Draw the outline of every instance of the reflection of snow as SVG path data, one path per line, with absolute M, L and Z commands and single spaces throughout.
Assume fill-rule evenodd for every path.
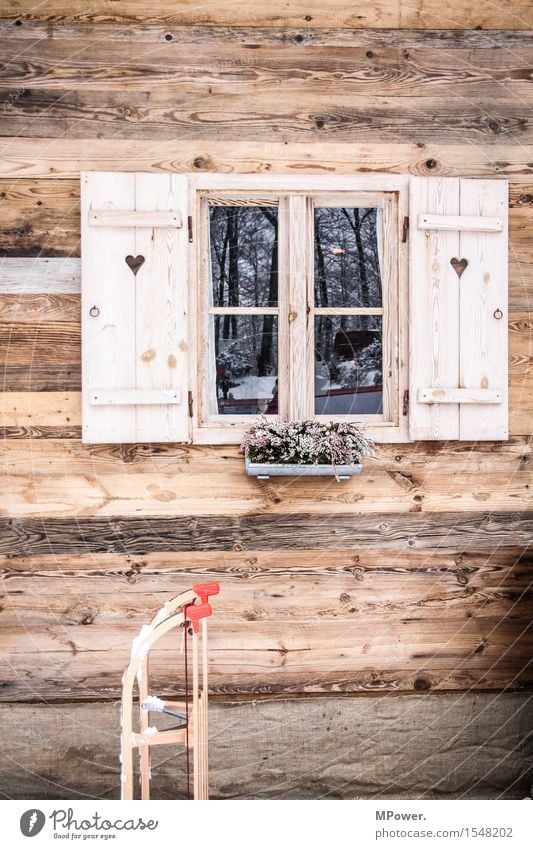
M 231 382 L 238 384 L 229 389 L 228 397 L 233 397 L 233 399 L 266 399 L 270 400 L 273 396 L 274 389 L 276 381 L 276 376 L 253 376 L 253 375 L 235 379 Z

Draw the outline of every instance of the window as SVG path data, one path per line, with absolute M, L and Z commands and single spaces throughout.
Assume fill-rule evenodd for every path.
M 375 441 L 508 439 L 507 333 L 507 226 L 508 186 L 505 180 L 367 175 L 259 175 L 119 173 L 86 172 L 81 182 L 82 273 L 82 428 L 84 443 L 159 442 L 236 443 L 258 414 L 291 419 L 354 420 L 364 422 Z
M 196 179 L 191 204 L 195 211 L 196 261 L 191 312 L 199 317 L 196 346 L 197 418 L 194 440 L 209 442 L 236 441 L 258 414 L 289 419 L 356 420 L 365 422 L 379 438 L 402 437 L 401 390 L 405 391 L 400 323 L 401 298 L 405 298 L 405 261 L 401 249 L 400 217 L 405 205 L 406 178 L 386 178 L 380 182 L 358 178 L 238 178 L 207 175 Z

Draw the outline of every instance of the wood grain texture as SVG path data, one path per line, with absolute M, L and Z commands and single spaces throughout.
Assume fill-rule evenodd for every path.
M 252 7 L 235 0 L 223 4 L 210 0 L 200 5 L 194 0 L 182 0 L 178 6 L 165 0 L 129 0 L 119 8 L 110 0 L 97 0 L 89 8 L 80 0 L 52 0 L 43 7 L 34 4 L 33 0 L 5 0 L 0 15 L 6 18 L 20 18 L 27 20 L 94 22 L 136 22 L 185 25 L 275 26 L 338 27 L 446 28 L 451 29 L 526 29 L 533 26 L 533 17 L 528 0 L 510 0 L 504 6 L 487 4 L 479 0 L 467 4 L 454 0 L 444 10 L 439 0 L 416 0 L 408 5 L 380 0 L 362 0 L 355 9 L 348 0 L 293 0 L 288 4 L 282 0 L 276 0 L 265 7 Z
M 335 140 L 346 142 L 372 142 L 378 137 L 383 142 L 431 144 L 437 132 L 442 144 L 452 143 L 502 145 L 532 144 L 533 140 L 533 122 L 524 95 L 517 92 L 512 102 L 451 92 L 444 96 L 437 88 L 423 110 L 416 91 L 402 97 L 362 91 L 355 95 L 343 92 L 343 85 L 335 85 L 334 91 L 315 94 L 300 87 L 291 91 L 290 99 L 280 100 L 273 85 L 263 93 L 234 93 L 214 90 L 207 82 L 198 92 L 185 92 L 176 93 L 164 90 L 164 83 L 153 80 L 150 91 L 102 92 L 87 90 L 82 82 L 80 90 L 68 91 L 28 87 L 23 96 L 7 95 L 4 135 L 32 138 L 62 137 L 68 139 L 104 138 L 170 140 L 174 138 L 228 140 L 235 138 L 237 127 L 239 139 L 254 141 L 264 132 L 273 133 L 278 141 L 321 143 Z M 509 95 L 509 84 L 497 84 Z
M 63 182 L 59 187 L 54 181 L 38 181 L 0 181 L 0 211 L 2 218 L 2 227 L 0 231 L 0 256 L 75 256 L 79 256 L 80 249 L 79 244 L 79 184 Z
M 464 452 L 443 451 L 433 453 L 424 446 L 414 453 L 406 446 L 396 445 L 380 452 L 375 460 L 367 461 L 362 477 L 339 485 L 332 479 L 285 479 L 259 483 L 245 475 L 243 461 L 237 447 L 230 448 L 169 446 L 168 452 L 148 445 L 115 446 L 81 446 L 77 441 L 50 441 L 51 433 L 46 440 L 12 440 L 1 450 L 5 487 L 0 496 L 0 511 L 4 516 L 23 517 L 53 516 L 62 518 L 122 516 L 189 517 L 192 513 L 242 516 L 263 513 L 273 516 L 294 513 L 313 514 L 321 526 L 323 514 L 348 517 L 357 509 L 357 514 L 379 515 L 385 510 L 396 511 L 399 517 L 412 513 L 424 514 L 430 524 L 432 515 L 448 511 L 476 513 L 481 509 L 515 512 L 527 509 L 530 500 L 531 450 L 528 440 L 514 440 L 508 453 L 492 443 L 485 454 L 469 443 Z
M 38 257 L 30 260 L 26 258 L 11 257 L 0 259 L 0 296 L 8 295 L 41 294 L 79 294 L 81 290 L 81 271 L 79 258 L 64 258 L 58 259 L 43 257 Z
M 81 170 L 118 171 L 260 173 L 264 171 L 282 173 L 329 173 L 348 174 L 356 172 L 369 173 L 417 174 L 423 176 L 493 176 L 526 177 L 532 173 L 533 145 L 516 146 L 500 143 L 496 145 L 441 145 L 435 140 L 421 148 L 416 144 L 353 144 L 326 142 L 320 144 L 238 141 L 231 142 L 195 140 L 163 141 L 157 144 L 147 140 L 125 140 L 119 143 L 110 139 L 75 140 L 71 139 L 35 139 L 6 137 L 0 140 L 0 177 L 17 177 L 69 179 L 77 180 Z
M 348 619 L 327 622 L 327 639 L 314 622 L 303 622 L 288 629 L 286 619 L 279 623 L 248 622 L 229 631 L 225 627 L 211 631 L 210 654 L 210 687 L 212 694 L 253 696 L 266 694 L 451 690 L 529 689 L 533 683 L 533 676 L 528 666 L 532 650 L 531 626 L 529 620 L 503 621 L 487 619 L 444 619 L 436 630 L 434 622 L 413 621 L 400 626 L 378 620 L 359 625 Z M 9 631 L 9 665 L 3 664 L 1 685 L 3 701 L 119 698 L 122 673 L 128 661 L 131 641 L 136 630 L 106 628 L 107 639 L 97 647 L 93 644 L 91 625 L 64 626 L 52 636 L 37 635 L 44 648 L 32 650 L 26 634 Z M 152 687 L 163 696 L 183 695 L 183 682 L 176 678 L 180 654 L 177 645 L 159 651 L 151 675 Z M 13 651 L 16 638 L 22 639 L 23 652 Z
M 132 636 L 164 599 L 198 580 L 221 580 L 211 659 L 215 692 L 222 694 L 368 692 L 531 688 L 531 614 L 531 419 L 533 412 L 530 309 L 533 266 L 533 130 L 527 108 L 533 63 L 533 21 L 529 4 L 515 0 L 504 5 L 415 3 L 294 2 L 261 8 L 247 4 L 112 2 L 101 0 L 89 7 L 61 0 L 37 8 L 26 0 L 4 0 L 0 36 L 5 66 L 0 73 L 0 103 L 4 118 L 0 143 L 0 252 L 0 363 L 3 367 L 0 401 L 0 453 L 4 471 L 0 496 L 0 627 L 5 650 L 1 696 L 9 700 L 117 698 Z M 79 350 L 79 171 L 83 170 L 256 173 L 376 173 L 510 178 L 510 392 L 511 442 L 384 445 L 359 479 L 340 485 L 332 481 L 249 481 L 236 447 L 131 444 L 83 446 L 80 441 Z M 156 669 L 156 683 L 164 691 L 178 690 L 176 645 L 165 646 Z
M 160 23 L 129 23 L 125 21 L 118 24 L 101 21 L 96 22 L 71 20 L 53 21 L 31 20 L 27 18 L 5 19 L 0 23 L 0 33 L 5 37 L 23 42 L 54 38 L 65 39 L 86 45 L 96 41 L 110 45 L 117 41 L 132 43 L 142 42 L 156 44 L 173 42 L 186 45 L 210 45 L 223 43 L 245 45 L 254 50 L 257 44 L 270 45 L 298 46 L 303 50 L 309 46 L 379 47 L 448 49 L 457 48 L 493 49 L 497 47 L 511 49 L 533 47 L 533 30 L 491 29 L 465 29 L 389 28 L 381 26 L 375 29 L 356 26 L 344 27 L 327 26 L 309 27 L 306 20 L 302 26 L 281 26 L 197 25 L 193 24 L 165 26 Z
M 0 555 L 0 618 L 10 662 L 1 680 L 3 700 L 116 698 L 132 637 L 164 600 L 192 582 L 217 579 L 221 584 L 210 639 L 210 669 L 214 693 L 253 695 L 257 693 L 445 689 L 510 687 L 521 688 L 531 683 L 528 665 L 531 649 L 527 616 L 531 601 L 531 556 L 517 545 L 462 551 L 462 540 L 457 549 L 404 549 L 369 546 L 332 550 L 301 549 L 218 552 L 215 560 L 209 551 L 133 555 L 122 553 Z M 181 692 L 183 683 L 176 674 L 177 643 L 168 640 L 158 652 L 153 672 L 161 693 Z M 478 536 L 478 543 L 487 547 L 486 537 Z
M 136 554 L 155 552 L 206 550 L 217 552 L 231 550 L 244 551 L 276 548 L 280 550 L 309 548 L 324 549 L 343 547 L 365 548 L 374 547 L 389 548 L 406 547 L 416 549 L 458 547 L 462 549 L 479 546 L 481 537 L 486 550 L 493 546 L 512 547 L 528 545 L 531 537 L 533 517 L 522 509 L 516 512 L 436 513 L 429 518 L 421 513 L 352 514 L 339 515 L 323 512 L 319 522 L 314 514 L 259 514 L 244 516 L 223 515 L 131 518 L 111 517 L 107 519 L 80 516 L 76 518 L 48 518 L 0 519 L 0 554 L 21 555 L 55 553 L 118 552 Z
M 470 388 L 497 389 L 501 402 L 496 405 L 460 405 L 460 439 L 507 439 L 509 434 L 508 397 L 508 332 L 504 319 L 508 301 L 508 189 L 506 183 L 499 181 L 460 180 L 461 215 L 498 218 L 502 223 L 502 232 L 488 233 L 478 231 L 460 232 L 460 256 L 470 257 L 460 288 L 460 372 L 459 385 Z M 495 318 L 499 311 L 500 319 Z
M 455 48 L 444 51 L 421 48 L 405 50 L 385 47 L 368 52 L 366 48 L 336 46 L 334 63 L 330 47 L 277 45 L 256 44 L 252 52 L 248 45 L 211 43 L 203 45 L 201 51 L 183 49 L 183 44 L 164 41 L 152 44 L 137 43 L 133 51 L 130 44 L 120 41 L 113 42 L 111 62 L 109 44 L 99 37 L 78 50 L 62 36 L 36 41 L 30 51 L 21 49 L 19 40 L 3 39 L 0 32 L 0 50 L 4 60 L 0 73 L 0 88 L 12 93 L 6 97 L 6 112 L 26 99 L 28 89 L 70 91 L 78 87 L 96 91 L 147 91 L 164 84 L 166 95 L 188 92 L 198 97 L 212 93 L 248 95 L 252 84 L 254 94 L 273 92 L 280 86 L 287 91 L 312 92 L 315 97 L 329 92 L 334 83 L 337 95 L 394 96 L 415 96 L 420 99 L 444 96 L 449 93 L 493 100 L 527 96 L 532 57 L 529 48 L 478 50 Z

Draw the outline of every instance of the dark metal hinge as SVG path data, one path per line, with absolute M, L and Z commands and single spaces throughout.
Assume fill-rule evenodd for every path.
M 188 239 L 189 243 L 193 243 L 193 227 L 192 216 L 188 216 Z
M 409 405 L 409 391 L 408 389 L 404 391 L 403 400 L 403 411 L 402 409 L 403 416 L 407 416 L 408 415 Z
M 408 234 L 409 228 L 409 217 L 405 216 L 403 220 L 402 231 L 402 243 L 406 243 L 407 241 Z
M 192 391 L 188 390 L 188 409 L 189 417 L 192 418 L 193 416 L 193 396 Z

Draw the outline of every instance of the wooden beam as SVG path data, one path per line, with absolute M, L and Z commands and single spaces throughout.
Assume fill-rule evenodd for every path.
M 29 258 L 12 257 L 0 259 L 0 295 L 53 294 L 81 294 L 81 270 L 80 259 L 67 257 L 57 259 L 46 257 Z
M 452 145 L 428 144 L 422 150 L 417 144 L 323 143 L 310 147 L 308 143 L 290 143 L 246 141 L 216 142 L 203 139 L 155 142 L 146 140 L 117 141 L 113 139 L 55 139 L 51 145 L 48 139 L 0 138 L 0 176 L 60 179 L 79 179 L 80 170 L 177 172 L 280 173 L 327 173 L 336 174 L 371 173 L 476 176 L 526 176 L 530 174 L 529 162 L 533 161 L 533 145 L 510 145 L 500 142 L 490 145 Z
M 119 389 L 115 390 L 105 389 L 91 389 L 89 395 L 89 404 L 96 406 L 117 406 L 161 405 L 178 404 L 182 403 L 181 391 L 173 389 L 162 389 Z
M 181 213 L 177 212 L 161 211 L 131 211 L 109 210 L 99 210 L 91 209 L 89 213 L 89 225 L 100 227 L 122 227 L 165 228 L 174 227 L 178 228 L 182 227 Z
M 453 48 L 492 49 L 498 47 L 508 49 L 525 49 L 533 46 L 533 29 L 476 29 L 454 28 L 448 29 L 400 28 L 362 28 L 358 26 L 340 27 L 328 26 L 312 27 L 307 20 L 300 21 L 294 26 L 284 24 L 280 26 L 199 25 L 194 24 L 166 26 L 162 23 L 128 22 L 114 23 L 71 20 L 31 20 L 27 17 L 14 19 L 3 21 L 1 28 L 5 37 L 22 42 L 30 40 L 35 42 L 53 38 L 83 43 L 84 48 L 96 40 L 111 46 L 117 41 L 131 43 L 194 45 L 235 44 L 248 46 L 265 45 L 297 46 L 302 50 L 310 46 L 383 48 L 430 48 L 436 50 L 449 50 Z
M 395 548 L 402 544 L 416 549 L 449 547 L 451 542 L 462 548 L 476 547 L 482 537 L 484 545 L 513 546 L 529 544 L 533 530 L 533 514 L 496 512 L 490 513 L 434 513 L 429 523 L 426 515 L 418 513 L 358 514 L 322 514 L 320 523 L 313 514 L 260 514 L 247 516 L 209 515 L 131 518 L 111 517 L 107 519 L 80 516 L 67 519 L 57 518 L 14 519 L 0 518 L 0 554 L 22 554 L 107 552 L 112 551 L 136 554 L 147 552 L 208 550 L 212 551 L 302 548 L 330 549 L 342 546 L 359 550 L 370 547 Z
M 417 221 L 418 229 L 437 231 L 453 231 L 492 232 L 501 232 L 504 226 L 504 222 L 502 218 L 489 216 L 441 215 L 419 214 Z
M 474 0 L 467 4 L 455 2 L 444 11 L 440 0 L 417 0 L 407 7 L 381 0 L 361 0 L 355 16 L 353 4 L 347 0 L 330 0 L 326 3 L 315 0 L 295 0 L 288 5 L 284 0 L 275 0 L 265 7 L 248 6 L 237 0 L 229 0 L 223 4 L 210 0 L 200 5 L 194 0 L 183 0 L 177 6 L 162 0 L 129 0 L 118 8 L 112 0 L 98 0 L 89 8 L 80 0 L 48 0 L 46 7 L 36 6 L 33 0 L 13 0 L 3 16 L 11 19 L 18 17 L 27 20 L 59 21 L 87 23 L 102 22 L 150 23 L 183 26 L 213 25 L 218 26 L 273 26 L 306 27 L 314 30 L 322 27 L 395 28 L 429 28 L 444 27 L 460 29 L 525 29 L 533 27 L 533 14 L 528 0 L 510 0 L 504 6 L 487 4 L 481 0 Z
M 417 394 L 418 403 L 437 404 L 498 404 L 503 402 L 504 393 L 499 389 L 454 388 L 445 388 L 436 387 L 432 388 L 419 388 Z

